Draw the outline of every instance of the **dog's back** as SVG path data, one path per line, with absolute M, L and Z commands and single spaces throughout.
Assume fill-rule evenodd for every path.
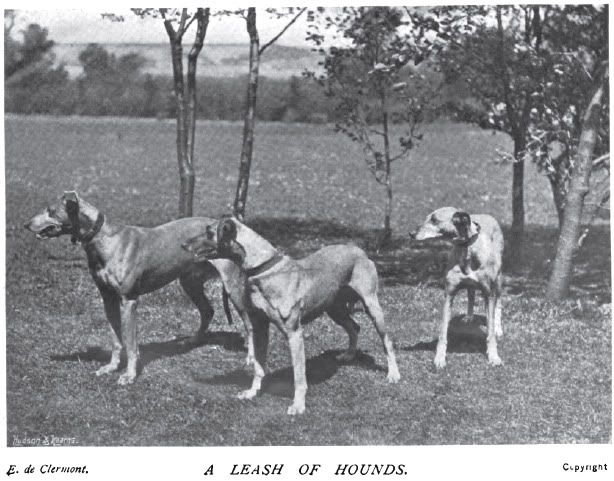
M 375 268 L 362 249 L 352 244 L 339 244 L 324 247 L 312 254 L 297 261 L 286 256 L 283 261 L 269 272 L 254 277 L 249 280 L 249 285 L 253 286 L 252 291 L 258 297 L 258 292 L 266 293 L 268 305 L 283 306 L 279 311 L 285 317 L 296 306 L 288 304 L 288 299 L 300 299 L 304 306 L 310 306 L 304 313 L 303 322 L 307 322 L 317 317 L 330 307 L 344 287 L 348 287 L 354 276 L 355 269 L 366 270 L 376 277 L 373 282 L 377 283 Z

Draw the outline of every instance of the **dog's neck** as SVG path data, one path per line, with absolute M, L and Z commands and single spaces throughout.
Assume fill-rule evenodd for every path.
M 108 229 L 107 223 L 104 217 L 97 208 L 80 198 L 79 205 L 79 210 L 78 214 L 79 226 L 78 232 L 75 232 L 74 239 L 85 245 L 94 240 L 104 230 Z
M 477 239 L 479 234 L 477 234 L 468 239 L 458 242 L 454 242 L 455 257 L 458 264 L 463 274 L 468 274 L 468 269 L 471 263 L 472 247 Z
M 242 263 L 242 267 L 245 271 L 256 269 L 268 263 L 273 259 L 281 256 L 278 250 L 264 238 L 248 227 L 243 224 L 237 224 L 237 241 L 243 248 L 245 252 L 245 256 Z

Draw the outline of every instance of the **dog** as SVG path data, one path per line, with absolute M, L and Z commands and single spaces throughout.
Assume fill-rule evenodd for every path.
M 206 262 L 195 262 L 194 257 L 181 248 L 181 244 L 200 233 L 216 220 L 208 217 L 183 218 L 152 228 L 113 224 L 100 211 L 72 191 L 65 192 L 58 202 L 48 206 L 29 220 L 23 227 L 36 234 L 37 239 L 48 239 L 70 234 L 73 243 L 79 242 L 86 253 L 90 272 L 103 300 L 106 316 L 111 328 L 113 346 L 110 362 L 96 371 L 97 377 L 118 370 L 122 346 L 127 350 L 127 370 L 119 377 L 118 384 L 123 385 L 132 383 L 136 380 L 139 354 L 137 342 L 136 311 L 139 296 L 159 289 L 177 279 L 200 313 L 200 327 L 190 341 L 196 343 L 203 340 L 214 313 L 211 305 L 203 291 L 204 282 L 218 275 L 214 266 Z M 224 307 L 228 320 L 232 321 L 226 293 L 224 289 Z
M 383 312 L 377 297 L 378 278 L 375 265 L 360 248 L 353 245 L 333 245 L 325 247 L 302 259 L 296 260 L 282 254 L 261 236 L 235 218 L 227 216 L 208 227 L 205 232 L 184 244 L 184 248 L 198 256 L 213 257 L 217 256 L 233 261 L 245 274 L 245 299 L 252 330 L 254 353 L 254 376 L 251 388 L 238 394 L 241 399 L 251 399 L 258 394 L 265 373 L 270 321 L 276 326 L 288 340 L 293 368 L 295 389 L 293 402 L 286 412 L 290 415 L 302 414 L 305 410 L 305 395 L 307 391 L 303 325 L 319 317 L 325 312 L 348 333 L 349 347 L 339 358 L 344 361 L 353 359 L 356 354 L 359 326 L 352 317 L 352 308 L 356 302 L 361 302 L 372 321 L 382 341 L 388 364 L 387 380 L 395 384 L 400 378 L 392 342 L 386 331 Z
M 501 272 L 504 243 L 503 235 L 498 222 L 493 216 L 481 214 L 471 215 L 452 207 L 443 207 L 429 214 L 424 222 L 410 237 L 418 241 L 436 238 L 443 238 L 451 241 L 454 247 L 448 262 L 445 280 L 445 299 L 441 324 L 434 363 L 437 368 L 443 368 L 446 364 L 447 335 L 453 300 L 459 289 L 468 289 L 468 317 L 472 319 L 476 289 L 480 290 L 483 295 L 487 309 L 487 354 L 489 363 L 494 366 L 502 365 L 497 349 L 497 337 L 502 337 L 501 308 L 502 276 Z

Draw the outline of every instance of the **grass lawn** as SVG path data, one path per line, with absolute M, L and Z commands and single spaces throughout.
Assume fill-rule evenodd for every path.
M 544 286 L 556 242 L 556 217 L 546 179 L 527 164 L 526 183 L 527 239 L 525 259 L 507 259 L 503 301 L 504 338 L 498 344 L 504 367 L 489 368 L 485 356 L 485 336 L 479 320 L 468 326 L 452 320 L 447 368 L 438 372 L 433 367 L 436 327 L 442 311 L 441 264 L 445 248 L 417 249 L 410 247 L 406 233 L 438 206 L 452 205 L 497 216 L 506 230 L 510 221 L 511 166 L 494 163 L 495 149 L 510 149 L 509 138 L 462 124 L 438 123 L 428 127 L 424 141 L 408 160 L 394 166 L 393 242 L 387 250 L 375 251 L 385 193 L 364 167 L 359 148 L 327 127 L 295 124 L 258 124 L 247 216 L 250 225 L 290 255 L 302 256 L 328 243 L 352 241 L 365 248 L 377 264 L 381 279 L 380 300 L 395 343 L 402 380 L 397 386 L 385 383 L 385 360 L 376 333 L 364 314 L 358 314 L 360 359 L 350 364 L 337 364 L 334 356 L 347 345 L 344 331 L 324 317 L 305 329 L 309 388 L 306 415 L 296 418 L 284 415 L 293 392 L 289 354 L 281 335 L 273 329 L 269 362 L 271 372 L 261 396 L 251 401 L 237 400 L 235 394 L 250 384 L 251 372 L 243 366 L 245 355 L 240 322 L 228 327 L 224 319 L 218 282 L 206 286 L 217 309 L 208 342 L 188 350 L 179 340 L 197 329 L 197 313 L 177 283 L 142 298 L 139 308 L 139 338 L 143 370 L 134 386 L 117 386 L 118 373 L 97 379 L 93 372 L 110 357 L 110 343 L 101 300 L 88 272 L 84 252 L 66 238 L 42 242 L 23 229 L 23 222 L 65 190 L 75 189 L 115 222 L 152 226 L 172 219 L 176 212 L 178 183 L 173 122 L 153 120 L 9 117 L 5 121 L 6 153 L 6 284 L 8 444 L 16 436 L 76 437 L 78 445 L 288 445 L 568 443 L 607 443 L 611 438 L 611 303 L 609 223 L 601 221 L 592 231 L 577 258 L 572 300 L 555 307 L 543 301 Z M 240 148 L 241 124 L 205 121 L 197 125 L 197 183 L 194 213 L 213 217 L 231 210 Z M 466 296 L 458 296 L 454 313 L 463 313 Z

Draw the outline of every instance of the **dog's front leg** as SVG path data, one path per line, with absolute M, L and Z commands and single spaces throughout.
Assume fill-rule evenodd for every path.
M 436 351 L 436 355 L 434 361 L 435 366 L 438 368 L 444 368 L 446 364 L 447 338 L 449 324 L 451 317 L 451 310 L 454 298 L 455 291 L 446 289 L 445 301 L 444 302 L 442 319 Z
M 261 388 L 262 380 L 266 373 L 266 368 L 269 334 L 269 321 L 258 317 L 252 320 L 251 317 L 248 323 L 251 327 L 251 336 L 248 330 L 248 357 L 249 351 L 250 336 L 252 340 L 254 354 L 253 361 L 254 375 L 250 389 L 242 391 L 238 394 L 238 399 L 251 399 L 257 395 Z
M 474 312 L 475 296 L 475 290 L 472 288 L 468 288 L 467 291 L 467 312 L 466 321 L 470 322 L 473 321 Z
M 287 413 L 290 415 L 303 414 L 305 410 L 305 396 L 307 389 L 306 375 L 305 354 L 303 332 L 300 323 L 296 330 L 290 329 L 288 336 L 289 346 L 290 350 L 294 376 L 294 384 L 295 388 L 293 404 L 288 409 Z
M 241 317 L 243 322 L 246 334 L 247 354 L 245 361 L 246 366 L 253 365 L 255 361 L 254 348 L 254 330 L 250 321 L 249 317 L 246 312 L 240 312 Z
M 121 303 L 121 333 L 123 342 L 126 349 L 127 357 L 127 368 L 125 373 L 121 375 L 118 381 L 119 385 L 124 385 L 133 383 L 137 375 L 137 369 L 139 354 L 138 349 L 137 338 L 136 317 L 137 299 L 132 299 L 122 298 Z
M 488 330 L 487 339 L 487 355 L 489 364 L 493 366 L 498 366 L 503 363 L 498 354 L 497 347 L 496 310 L 496 295 L 492 291 L 488 297 L 487 304 L 488 308 L 487 319 L 487 326 Z
M 118 295 L 100 288 L 100 292 L 103 299 L 105 313 L 110 326 L 112 341 L 112 350 L 111 359 L 109 363 L 103 366 L 96 371 L 97 376 L 104 375 L 116 371 L 119 366 L 122 347 L 121 340 L 121 324 L 120 299 Z

